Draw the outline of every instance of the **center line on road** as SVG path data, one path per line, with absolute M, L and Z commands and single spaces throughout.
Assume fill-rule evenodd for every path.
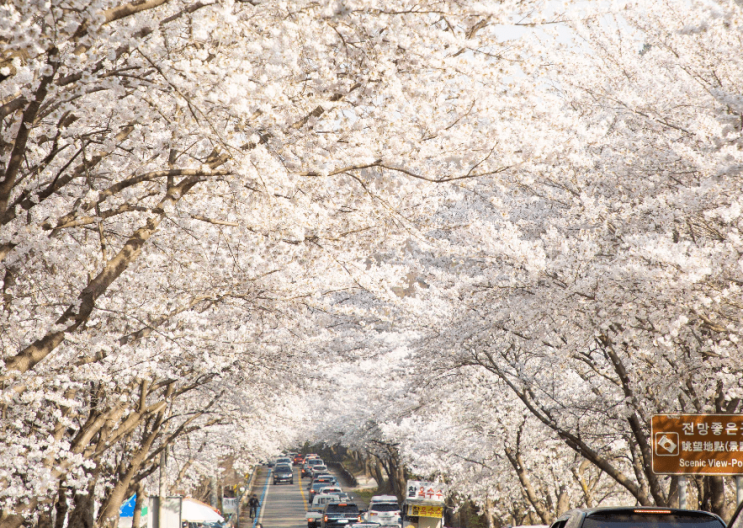
M 299 485 L 300 491 L 304 505 L 305 511 L 309 510 L 308 506 L 308 502 L 305 496 L 303 489 L 301 474 L 301 469 L 298 473 Z

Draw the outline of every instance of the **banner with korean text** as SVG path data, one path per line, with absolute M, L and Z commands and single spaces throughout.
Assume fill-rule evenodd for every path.
M 415 501 L 432 502 L 436 502 L 443 503 L 447 494 L 447 490 L 445 484 L 425 481 L 418 481 L 408 480 L 406 490 L 406 500 L 410 503 Z
M 685 414 L 681 415 L 654 415 L 651 420 L 652 462 L 653 472 L 657 474 L 682 475 L 689 474 L 712 475 L 743 475 L 743 415 L 711 414 Z

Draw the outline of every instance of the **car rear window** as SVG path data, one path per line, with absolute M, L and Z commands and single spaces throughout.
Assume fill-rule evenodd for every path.
M 644 512 L 640 510 L 612 512 L 597 512 L 590 514 L 584 520 L 581 528 L 725 528 L 724 524 L 712 516 L 693 512 L 674 512 L 664 513 Z
M 308 462 L 309 465 L 315 465 L 322 464 L 322 461 L 318 459 L 310 459 Z
M 331 504 L 333 503 L 327 505 L 327 512 L 332 513 L 358 513 L 358 507 L 354 504 Z
M 392 503 L 375 503 L 370 506 L 370 510 L 383 512 L 398 511 L 400 507 L 396 504 Z

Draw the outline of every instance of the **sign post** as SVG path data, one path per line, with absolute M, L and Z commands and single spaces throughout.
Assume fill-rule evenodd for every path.
M 687 507 L 687 488 L 685 475 L 736 476 L 737 503 L 743 502 L 743 437 L 743 415 L 719 414 L 685 414 L 681 415 L 654 415 L 651 420 L 652 462 L 652 469 L 655 474 L 679 475 L 679 508 Z

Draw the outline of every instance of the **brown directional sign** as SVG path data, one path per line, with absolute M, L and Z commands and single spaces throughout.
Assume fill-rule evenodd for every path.
M 652 465 L 653 473 L 666 474 L 736 475 L 743 474 L 743 415 L 709 414 L 685 414 L 683 415 L 654 415 L 651 421 Z

